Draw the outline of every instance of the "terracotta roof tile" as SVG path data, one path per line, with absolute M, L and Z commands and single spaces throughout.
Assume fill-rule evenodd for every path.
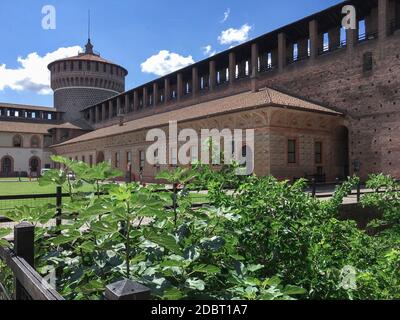
M 49 129 L 50 129 L 55 126 L 52 124 L 36 123 L 18 122 L 4 121 L 0 121 L 0 132 L 26 133 L 47 134 Z
M 46 111 L 51 112 L 57 112 L 56 108 L 50 107 L 37 106 L 29 105 L 16 104 L 8 103 L 4 103 L 0 102 L 0 107 L 7 108 L 19 109 L 30 110 Z
M 176 110 L 158 114 L 127 122 L 123 126 L 115 125 L 99 129 L 62 143 L 58 146 L 65 145 L 121 134 L 138 130 L 166 125 L 169 121 L 174 120 L 180 122 L 193 120 L 215 115 L 265 106 L 280 106 L 299 109 L 304 111 L 319 112 L 335 115 L 342 115 L 340 113 L 328 108 L 300 99 L 278 91 L 268 88 L 264 88 L 257 92 L 246 92 L 190 106 Z

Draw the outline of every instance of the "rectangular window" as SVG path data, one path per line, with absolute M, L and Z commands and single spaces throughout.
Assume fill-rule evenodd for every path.
M 89 158 L 89 164 L 91 168 L 93 165 L 93 155 L 90 155 Z
M 82 162 L 85 162 L 86 158 L 85 160 L 85 156 L 82 156 Z
M 105 64 L 103 64 L 103 71 L 105 74 L 106 70 L 107 65 Z
M 139 161 L 140 169 L 143 170 L 145 166 L 145 152 L 143 151 L 139 151 Z
M 96 70 L 98 73 L 99 69 L 99 62 L 96 62 Z
M 90 71 L 91 69 L 91 63 L 89 60 L 87 63 L 87 70 Z
M 126 155 L 126 159 L 127 167 L 128 169 L 128 165 L 132 166 L 132 154 L 131 152 L 127 152 Z
M 322 162 L 322 142 L 315 142 L 315 163 L 317 164 L 321 164 Z
M 297 162 L 296 145 L 296 140 L 292 139 L 289 139 L 288 142 L 288 163 L 290 164 L 294 164 Z
M 120 164 L 120 153 L 118 152 L 116 152 L 114 158 L 115 156 L 114 162 L 115 168 L 119 168 Z
M 79 61 L 78 66 L 79 70 L 82 70 L 82 61 Z

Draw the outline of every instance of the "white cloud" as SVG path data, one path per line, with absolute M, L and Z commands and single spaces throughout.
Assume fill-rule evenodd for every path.
M 149 73 L 154 74 L 158 76 L 163 76 L 167 74 L 175 71 L 194 63 L 194 59 L 190 55 L 186 57 L 180 55 L 176 53 L 170 52 L 167 50 L 162 50 L 157 54 L 152 56 L 145 61 L 141 65 L 141 71 L 145 73 Z
M 47 68 L 48 64 L 56 60 L 77 55 L 83 49 L 79 46 L 72 46 L 74 47 L 61 48 L 41 56 L 34 52 L 29 54 L 25 57 L 18 57 L 17 62 L 21 65 L 17 68 L 7 68 L 6 64 L 0 64 L 0 91 L 1 91 L 8 87 L 9 88 L 16 91 L 32 91 L 42 95 L 47 95 L 52 93 L 50 85 L 50 72 Z
M 224 13 L 224 17 L 221 21 L 221 23 L 223 23 L 227 21 L 230 15 L 231 11 L 231 10 L 229 7 Z
M 208 45 L 202 48 L 203 50 L 203 54 L 206 56 L 210 57 L 215 55 L 216 54 L 216 50 L 213 50 L 212 46 L 210 45 Z
M 219 43 L 222 45 L 229 45 L 235 43 L 240 43 L 245 41 L 248 40 L 249 36 L 249 32 L 251 31 L 252 27 L 246 23 L 239 29 L 230 28 L 226 30 L 221 32 L 221 34 L 218 38 Z

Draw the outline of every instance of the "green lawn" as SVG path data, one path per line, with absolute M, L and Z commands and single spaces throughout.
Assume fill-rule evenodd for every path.
M 49 186 L 43 187 L 39 186 L 38 181 L 28 182 L 8 182 L 0 181 L 0 195 L 15 195 L 38 194 L 53 194 L 57 192 L 55 186 Z M 82 191 L 92 191 L 93 186 L 86 185 L 81 188 Z M 64 188 L 63 192 L 67 192 L 67 188 Z
M 19 195 L 52 194 L 56 194 L 56 189 L 54 186 L 40 187 L 37 181 L 27 182 L 5 182 L 0 180 L 0 195 Z M 44 199 L 34 199 L 12 200 L 0 200 L 0 214 L 12 210 L 13 208 L 25 205 L 30 207 L 41 206 L 46 204 L 51 203 L 55 204 L 55 198 L 48 198 Z M 207 195 L 202 193 L 193 193 L 189 195 L 194 203 L 208 203 Z M 87 184 L 82 187 L 80 191 L 88 192 L 93 191 L 93 186 Z M 67 193 L 68 189 L 63 187 L 63 192 Z M 68 202 L 68 199 L 63 200 Z

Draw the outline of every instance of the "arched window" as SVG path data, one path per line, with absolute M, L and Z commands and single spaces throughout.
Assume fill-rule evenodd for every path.
M 0 171 L 1 176 L 6 177 L 7 177 L 11 176 L 14 170 L 13 165 L 13 158 L 9 157 L 10 156 L 6 156 L 1 159 L 1 173 Z
M 22 148 L 23 146 L 23 140 L 21 136 L 19 135 L 17 135 L 13 137 L 13 147 L 18 148 Z
M 41 168 L 41 164 L 40 159 L 36 157 L 32 157 L 29 161 L 29 165 L 31 174 L 35 175 L 33 176 L 38 176 L 40 172 Z
M 31 148 L 40 148 L 40 138 L 37 136 L 32 136 L 31 141 Z
M 103 152 L 101 151 L 97 153 L 96 162 L 98 164 L 99 164 L 105 161 L 105 157 Z

